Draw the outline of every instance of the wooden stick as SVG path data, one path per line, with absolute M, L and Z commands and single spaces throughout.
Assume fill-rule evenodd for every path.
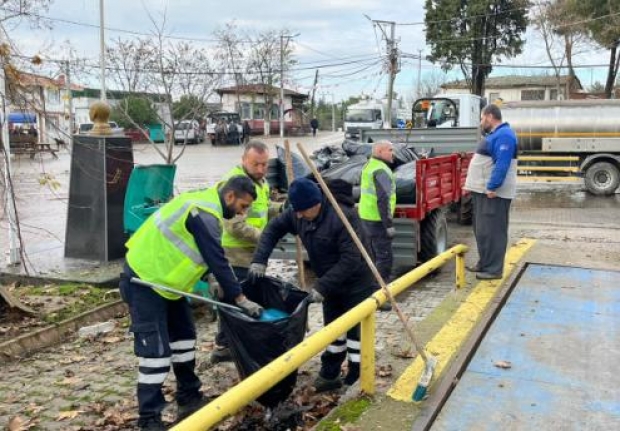
M 306 290 L 305 275 L 305 267 L 303 257 L 302 245 L 299 236 L 295 236 L 296 242 L 296 261 L 298 266 L 299 274 L 299 280 L 302 290 Z M 290 186 L 294 179 L 294 175 L 291 151 L 289 141 L 285 139 L 284 144 L 285 150 L 286 170 L 288 185 Z
M 428 363 L 428 357 L 419 343 L 415 334 L 408 324 L 408 320 L 404 315 L 395 301 L 393 296 L 377 269 L 375 265 L 358 236 L 338 204 L 315 165 L 312 162 L 302 144 L 298 142 L 297 146 L 303 157 L 313 173 L 325 195 L 328 199 L 349 233 L 383 291 L 392 303 L 392 305 L 410 338 L 414 347 L 426 363 Z

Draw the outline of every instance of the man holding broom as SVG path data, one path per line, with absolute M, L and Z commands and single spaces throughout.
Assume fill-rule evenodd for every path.
M 291 183 L 288 196 L 290 207 L 268 224 L 263 233 L 251 264 L 248 275 L 251 278 L 264 277 L 269 257 L 279 240 L 287 234 L 298 235 L 308 254 L 309 260 L 318 278 L 310 290 L 310 301 L 321 302 L 323 306 L 324 324 L 327 325 L 368 297 L 374 289 L 374 281 L 371 272 L 358 249 L 331 204 L 323 195 L 317 184 L 308 179 L 302 178 Z M 321 370 L 314 383 L 317 392 L 333 390 L 356 382 L 360 374 L 360 329 L 358 324 L 344 335 L 333 342 L 321 356 Z M 361 235 L 360 220 L 354 207 L 351 185 L 343 181 L 334 181 L 329 185 L 339 203 L 339 207 L 357 232 Z M 340 376 L 341 366 L 348 354 L 348 371 L 343 380 Z

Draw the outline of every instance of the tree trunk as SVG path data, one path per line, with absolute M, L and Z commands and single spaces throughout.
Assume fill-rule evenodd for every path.
M 616 57 L 617 53 L 617 44 L 611 48 L 610 53 L 610 58 L 608 74 L 605 89 L 605 98 L 610 100 L 612 93 L 614 84 L 617 72 L 617 61 Z

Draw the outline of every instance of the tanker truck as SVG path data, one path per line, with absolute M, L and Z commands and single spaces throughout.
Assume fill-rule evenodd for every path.
M 519 145 L 519 172 L 548 172 L 554 174 L 575 174 L 583 176 L 586 188 L 591 193 L 597 195 L 612 195 L 620 185 L 620 104 L 620 100 L 587 99 L 582 100 L 505 102 L 501 104 L 503 120 L 509 123 L 517 134 Z M 479 126 L 479 114 L 485 100 L 472 94 L 446 94 L 439 97 L 420 99 L 413 104 L 412 113 L 414 128 L 406 131 L 382 131 L 385 136 L 380 136 L 376 133 L 362 134 L 361 142 L 375 142 L 383 138 L 399 141 L 415 142 L 420 139 L 432 142 L 434 153 L 440 154 L 462 151 L 471 151 L 476 147 L 472 140 L 472 130 Z M 470 139 L 461 139 L 468 135 Z

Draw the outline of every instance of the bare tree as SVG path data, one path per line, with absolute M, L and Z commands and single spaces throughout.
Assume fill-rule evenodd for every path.
M 214 34 L 219 41 L 215 57 L 220 63 L 220 69 L 223 71 L 230 71 L 233 77 L 236 88 L 236 92 L 237 104 L 236 109 L 237 113 L 241 114 L 240 87 L 245 81 L 245 74 L 247 71 L 247 58 L 244 54 L 244 50 L 242 46 L 244 42 L 237 25 L 234 20 L 225 24 L 225 28 L 214 31 Z
M 547 57 L 551 63 L 556 81 L 558 95 L 561 95 L 561 78 L 563 69 L 568 69 L 570 84 L 576 75 L 573 64 L 573 57 L 579 53 L 575 51 L 579 45 L 585 44 L 587 39 L 582 27 L 569 25 L 569 23 L 576 21 L 576 17 L 566 8 L 562 0 L 538 0 L 531 11 L 531 20 L 543 40 Z
M 114 70 L 120 83 L 129 91 L 138 90 L 131 96 L 147 98 L 158 106 L 158 118 L 166 133 L 163 147 L 152 142 L 153 146 L 167 164 L 174 164 L 183 155 L 187 141 L 187 133 L 180 149 L 175 151 L 175 131 L 182 120 L 196 120 L 207 99 L 212 93 L 221 76 L 213 70 L 207 51 L 186 42 L 171 42 L 166 31 L 166 14 L 158 21 L 147 11 L 153 27 L 153 38 L 132 43 L 118 39 L 108 51 L 110 62 L 115 65 Z M 173 101 L 184 96 L 196 106 L 180 115 L 176 115 Z M 136 128 L 141 129 L 145 136 L 149 137 L 142 125 L 137 123 L 129 118 Z
M 9 23 L 13 25 L 25 20 L 29 23 L 31 27 L 36 28 L 45 26 L 50 27 L 50 21 L 41 15 L 40 12 L 49 10 L 49 6 L 53 3 L 53 0 L 0 0 L 0 25 L 4 26 Z
M 441 86 L 448 81 L 446 73 L 436 69 L 434 69 L 429 72 L 424 74 L 424 75 L 420 81 L 420 97 L 432 97 L 438 94 L 441 90 Z
M 286 73 L 296 62 L 293 57 L 294 47 L 289 38 L 285 37 L 285 44 L 282 44 L 281 37 L 290 33 L 285 28 L 279 31 L 275 30 L 267 30 L 256 35 L 248 37 L 250 48 L 248 67 L 251 82 L 261 85 L 265 100 L 265 134 L 269 134 L 269 129 L 272 118 L 272 109 L 279 90 L 275 85 L 280 83 L 282 78 L 283 72 Z M 281 55 L 284 61 L 281 66 Z

